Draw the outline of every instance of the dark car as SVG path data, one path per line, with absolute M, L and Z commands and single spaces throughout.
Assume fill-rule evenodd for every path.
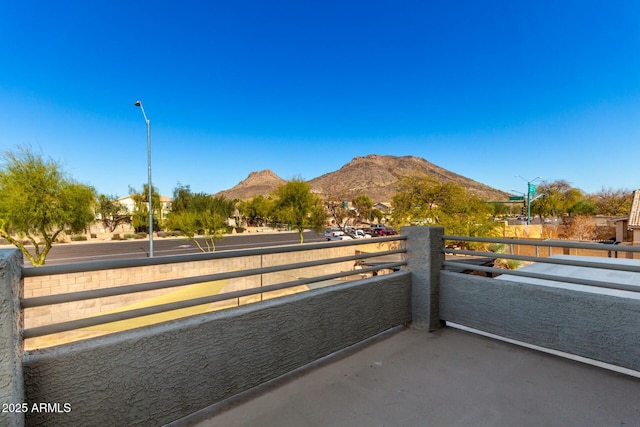
M 387 236 L 396 235 L 397 233 L 394 229 L 384 228 L 382 229 L 377 229 L 375 230 L 377 235 L 382 236 Z

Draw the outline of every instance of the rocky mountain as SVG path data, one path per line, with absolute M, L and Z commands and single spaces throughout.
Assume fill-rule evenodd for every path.
M 462 186 L 471 192 L 486 200 L 506 200 L 509 195 L 486 185 L 447 170 L 418 157 L 410 156 L 396 157 L 398 156 L 369 155 L 364 157 L 356 157 L 337 171 L 326 174 L 309 181 L 314 191 L 325 199 L 344 200 L 352 200 L 356 195 L 364 194 L 368 196 L 375 202 L 390 202 L 396 192 L 397 184 L 402 178 L 416 174 L 422 174 L 429 175 L 440 181 L 452 181 Z
M 486 200 L 506 200 L 509 195 L 486 185 L 447 170 L 431 163 L 422 158 L 411 156 L 403 156 L 370 155 L 363 157 L 356 157 L 338 170 L 321 176 L 308 181 L 313 191 L 324 199 L 343 200 L 349 201 L 361 194 L 367 195 L 375 202 L 390 202 L 397 189 L 397 183 L 404 177 L 416 174 L 423 174 L 430 175 L 441 181 L 452 181 L 462 186 L 471 192 Z M 286 181 L 269 170 L 264 170 L 259 172 L 253 172 L 244 180 L 232 188 L 218 193 L 228 198 L 249 199 L 259 195 L 265 196 L 271 193 L 281 184 Z
M 286 182 L 285 180 L 281 178 L 269 169 L 267 169 L 257 172 L 251 172 L 246 179 L 230 189 L 222 191 L 216 194 L 215 196 L 222 195 L 229 199 L 238 199 L 247 200 L 257 196 L 261 195 L 266 197 L 278 188 L 278 186 Z

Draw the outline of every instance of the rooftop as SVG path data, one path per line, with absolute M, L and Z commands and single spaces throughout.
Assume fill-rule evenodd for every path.
M 507 425 L 532 426 L 640 425 L 640 379 L 457 329 L 446 327 L 433 333 L 400 327 L 336 354 L 243 394 L 210 407 L 174 424 L 178 426 L 371 426 L 378 425 L 425 426 L 503 426 Z

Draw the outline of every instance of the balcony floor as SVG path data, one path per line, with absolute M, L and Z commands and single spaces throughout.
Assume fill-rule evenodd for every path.
M 394 333 L 388 333 L 317 363 L 237 398 L 213 406 L 175 424 L 183 426 L 443 426 L 640 426 L 640 379 L 455 329 L 446 327 L 434 333 L 403 328 Z

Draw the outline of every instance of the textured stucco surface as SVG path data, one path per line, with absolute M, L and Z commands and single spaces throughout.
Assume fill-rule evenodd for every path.
M 24 356 L 25 391 L 28 402 L 51 402 L 70 403 L 72 412 L 57 414 L 28 414 L 27 425 L 70 425 L 74 426 L 135 425 L 162 425 L 290 371 L 314 360 L 410 320 L 411 285 L 409 271 L 320 289 L 238 308 L 180 320 L 30 353 Z
M 450 272 L 442 272 L 440 286 L 441 297 L 440 312 L 443 319 L 498 335 L 639 371 L 640 365 L 640 300 L 509 281 L 497 281 L 493 279 Z
M 18 426 L 23 425 L 24 415 L 13 407 L 5 407 L 4 405 L 21 404 L 23 400 L 22 355 L 22 342 L 21 338 L 22 322 L 20 311 L 21 281 L 21 267 L 23 263 L 22 254 L 17 250 L 0 250 L 0 396 L 0 403 L 2 407 L 0 413 L 0 426 Z
M 413 227 L 402 227 L 401 233 L 407 236 L 407 267 L 412 273 L 412 309 L 413 315 L 412 326 L 418 329 L 424 329 L 432 331 L 440 327 L 439 300 L 439 281 L 443 258 L 443 240 L 444 228 L 438 227 L 411 226 Z

